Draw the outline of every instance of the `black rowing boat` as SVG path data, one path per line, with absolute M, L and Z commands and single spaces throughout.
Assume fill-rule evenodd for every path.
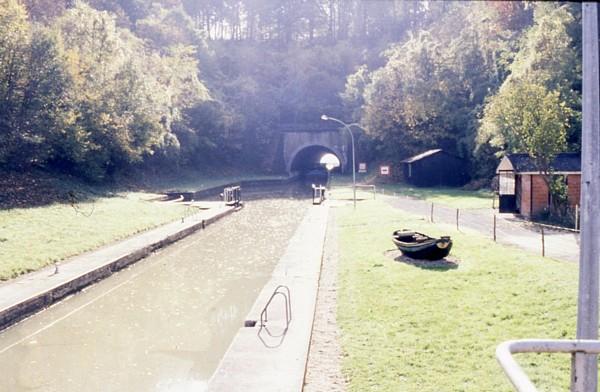
M 437 260 L 444 258 L 448 255 L 452 247 L 452 242 L 449 236 L 443 236 L 439 238 L 433 238 L 418 232 L 403 229 L 403 230 L 394 231 L 392 240 L 397 247 L 404 255 L 414 259 Z

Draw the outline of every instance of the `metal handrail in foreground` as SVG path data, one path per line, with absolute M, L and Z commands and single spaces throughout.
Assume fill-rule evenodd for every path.
M 522 392 L 538 392 L 538 390 L 515 360 L 512 355 L 518 353 L 571 353 L 574 357 L 575 353 L 596 354 L 600 354 L 600 340 L 553 340 L 531 339 L 529 340 L 513 340 L 504 342 L 497 347 L 496 352 L 496 357 L 506 374 L 517 391 Z

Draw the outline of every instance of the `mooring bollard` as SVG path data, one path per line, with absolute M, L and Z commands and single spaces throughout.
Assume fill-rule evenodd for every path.
M 493 218 L 493 239 L 496 243 L 496 216 L 494 213 Z
M 542 257 L 545 257 L 545 239 L 544 228 L 545 227 L 541 226 L 541 231 L 542 249 Z

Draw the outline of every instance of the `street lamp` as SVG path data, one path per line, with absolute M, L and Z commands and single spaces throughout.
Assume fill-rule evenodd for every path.
M 338 119 L 323 114 L 321 117 L 321 120 L 326 121 L 333 121 L 343 125 L 350 135 L 351 139 L 352 153 L 352 163 L 353 185 L 353 204 L 355 210 L 356 208 L 356 186 L 355 163 L 355 151 L 354 138 L 350 128 L 350 126 L 356 126 L 362 128 L 358 124 L 352 123 L 353 124 L 348 124 Z

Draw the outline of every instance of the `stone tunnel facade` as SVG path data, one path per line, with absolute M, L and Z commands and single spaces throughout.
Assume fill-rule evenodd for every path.
M 346 170 L 349 164 L 347 154 L 349 150 L 347 141 L 342 131 L 337 131 L 305 132 L 285 132 L 283 139 L 283 156 L 286 170 L 288 174 L 292 173 L 294 160 L 300 152 L 308 148 L 315 147 L 320 147 L 333 153 L 338 157 L 341 163 L 342 172 Z

